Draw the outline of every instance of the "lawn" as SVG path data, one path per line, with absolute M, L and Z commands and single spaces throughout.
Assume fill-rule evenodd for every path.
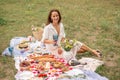
M 9 46 L 10 41 L 13 37 L 26 36 L 32 35 L 31 30 L 31 25 L 34 25 L 39 27 L 43 27 L 43 24 L 45 24 L 47 20 L 48 13 L 51 9 L 55 8 L 60 10 L 62 17 L 62 21 L 64 25 L 65 29 L 66 35 L 69 38 L 74 38 L 86 44 L 92 48 L 96 49 L 100 49 L 102 51 L 103 55 L 102 59 L 105 63 L 104 65 L 98 68 L 96 72 L 103 76 L 105 76 L 111 80 L 119 80 L 120 78 L 120 1 L 118 0 L 0 0 L 0 54 L 2 54 L 3 50 Z M 14 65 L 14 61 L 12 57 L 6 57 L 0 56 L 0 67 L 1 65 L 0 72 L 0 80 L 14 80 L 14 75 L 16 74 L 16 70 Z M 76 57 L 80 58 L 82 56 L 88 56 L 96 58 L 98 58 L 94 56 L 89 54 L 90 53 L 86 53 L 84 54 L 80 54 Z

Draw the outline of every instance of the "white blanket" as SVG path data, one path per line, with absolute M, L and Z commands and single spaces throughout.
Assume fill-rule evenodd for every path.
M 81 57 L 83 58 L 79 59 L 79 62 L 84 65 L 80 65 L 81 69 L 86 70 L 94 71 L 100 66 L 104 64 L 104 62 L 97 59 L 86 57 Z M 78 66 L 79 66 L 79 65 L 78 64 Z
M 72 72 L 74 73 L 76 69 L 77 70 L 78 68 L 81 72 L 83 74 L 86 76 L 86 79 L 76 77 L 76 78 L 71 79 L 65 78 L 59 80 L 108 80 L 107 78 L 103 77 L 98 74 L 94 72 L 97 68 L 99 66 L 103 64 L 103 61 L 101 61 L 96 59 L 90 58 L 86 58 L 84 57 L 79 60 L 81 63 L 80 65 L 72 67 L 75 69 L 74 71 L 70 71 L 71 72 L 67 74 L 71 75 Z M 21 54 L 19 50 L 17 50 L 15 46 L 20 43 L 23 39 L 27 39 L 28 38 L 20 37 L 15 37 L 17 38 L 13 38 L 10 43 L 10 47 L 14 48 L 13 49 L 13 54 L 15 62 L 15 67 L 18 71 L 16 75 L 15 74 L 15 79 L 18 80 L 31 80 L 29 79 L 33 77 L 33 74 L 32 73 L 28 71 L 24 71 L 22 72 L 20 71 L 20 67 L 19 65 L 22 60 L 25 60 L 27 55 L 31 54 L 31 51 L 27 51 L 23 54 Z M 42 46 L 40 42 L 36 41 L 36 42 L 30 44 L 31 49 L 34 50 L 35 47 L 36 49 L 36 47 L 41 45 Z M 33 78 L 35 79 L 31 79 L 34 80 L 41 80 L 43 79 Z M 54 80 L 56 79 L 52 79 L 50 80 Z M 5 52 L 4 54 L 6 54 Z M 87 64 L 84 64 L 85 63 Z

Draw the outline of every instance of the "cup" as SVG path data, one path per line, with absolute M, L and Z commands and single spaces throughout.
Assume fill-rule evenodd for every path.
M 55 42 L 54 46 L 57 46 L 58 35 L 56 34 L 54 34 L 53 37 L 53 39 Z

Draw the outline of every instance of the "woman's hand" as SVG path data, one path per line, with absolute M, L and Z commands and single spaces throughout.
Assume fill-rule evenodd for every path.
M 61 42 L 64 42 L 65 40 L 64 36 L 61 40 Z
M 58 54 L 62 54 L 63 52 L 62 48 L 60 47 L 58 47 Z

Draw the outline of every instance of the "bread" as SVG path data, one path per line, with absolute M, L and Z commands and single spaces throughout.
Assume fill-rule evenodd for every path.
M 54 55 L 40 55 L 42 56 L 33 57 L 35 56 L 31 57 L 31 59 L 38 60 L 42 58 L 54 58 Z
M 24 48 L 28 48 L 28 43 L 20 43 L 19 46 L 20 49 Z
M 53 55 L 42 55 L 40 56 L 36 56 L 38 57 L 33 56 L 32 58 L 34 61 L 38 61 L 38 65 L 40 66 L 37 66 L 37 69 L 44 69 L 42 70 L 46 69 L 46 65 L 45 67 L 46 63 L 50 62 L 49 63 L 51 64 L 49 65 L 56 69 L 60 69 L 64 72 L 69 70 L 69 66 L 67 66 L 62 62 L 61 62 L 55 58 L 54 57 Z
M 20 64 L 20 70 L 30 70 L 30 62 L 26 61 L 22 61 Z
M 20 64 L 20 67 L 23 67 L 30 66 L 30 62 L 26 61 L 22 61 Z

